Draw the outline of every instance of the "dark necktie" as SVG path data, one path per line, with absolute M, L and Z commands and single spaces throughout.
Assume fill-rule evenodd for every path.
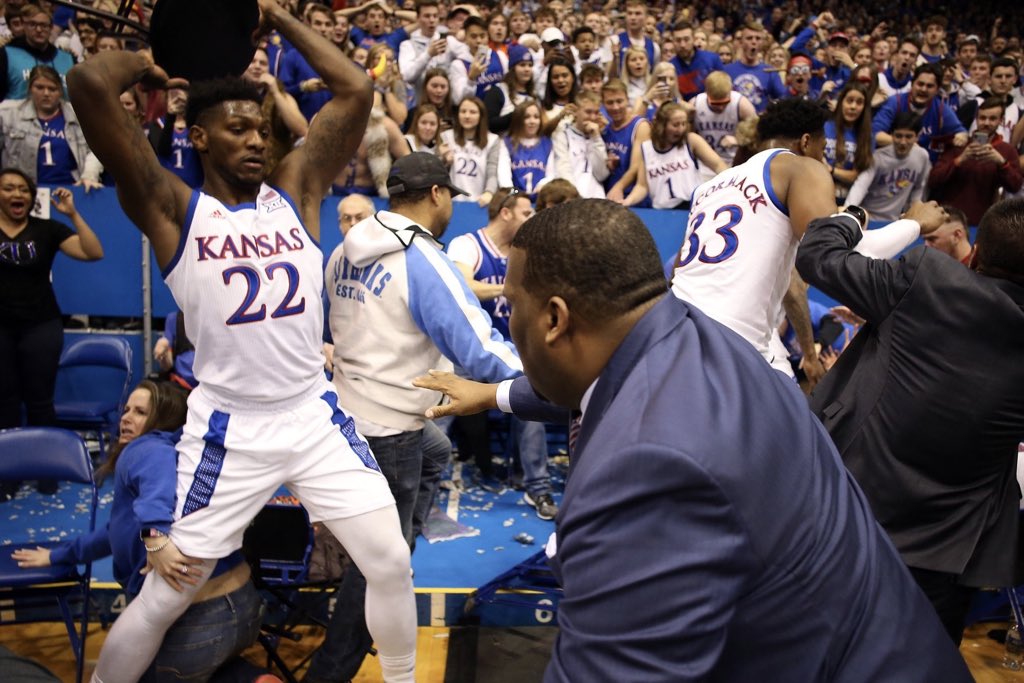
M 568 438 L 568 453 L 571 458 L 574 454 L 576 445 L 581 431 L 582 415 L 581 411 L 573 411 L 570 423 Z

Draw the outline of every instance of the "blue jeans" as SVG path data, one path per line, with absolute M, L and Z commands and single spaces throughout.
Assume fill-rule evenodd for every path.
M 353 562 L 347 570 L 337 594 L 336 603 L 321 646 L 314 654 L 304 680 L 310 683 L 322 681 L 334 683 L 354 678 L 373 643 L 365 622 L 365 604 L 366 580 Z M 421 479 L 423 429 L 385 437 L 366 437 L 368 442 L 395 498 L 402 529 L 407 541 L 411 541 L 412 519 Z
M 543 423 L 522 420 L 512 415 L 510 419 L 510 429 L 512 444 L 518 451 L 524 475 L 523 483 L 526 490 L 535 501 L 538 495 L 551 494 L 552 490 L 548 468 L 548 456 L 545 427 Z
M 367 441 L 396 501 L 402 532 L 408 543 L 412 538 L 412 525 L 413 513 L 420 485 L 422 462 L 422 451 L 423 429 L 385 437 L 367 437 Z
M 441 477 L 449 462 L 452 448 L 451 442 L 439 426 L 429 421 L 425 425 L 421 447 L 422 461 L 420 484 L 413 513 L 412 530 L 413 545 L 422 530 L 434 502 Z
M 251 581 L 231 593 L 194 604 L 178 619 L 168 631 L 153 664 L 140 680 L 144 683 L 165 683 L 185 681 L 206 682 L 221 665 L 250 646 L 256 640 L 263 615 L 263 602 Z

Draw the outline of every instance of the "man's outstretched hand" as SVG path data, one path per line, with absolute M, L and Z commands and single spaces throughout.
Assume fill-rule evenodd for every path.
M 466 416 L 497 408 L 497 384 L 485 384 L 462 378 L 450 372 L 435 370 L 429 370 L 427 375 L 415 378 L 412 383 L 415 387 L 441 392 L 449 399 L 449 403 L 432 407 L 425 412 L 426 417 L 433 419 L 449 416 Z

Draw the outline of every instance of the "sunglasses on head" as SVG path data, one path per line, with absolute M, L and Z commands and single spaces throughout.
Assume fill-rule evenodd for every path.
M 516 197 L 522 194 L 517 188 L 512 188 L 508 190 L 508 194 L 505 198 L 501 203 L 499 207 L 499 211 L 503 209 L 508 207 L 510 200 L 514 203 Z

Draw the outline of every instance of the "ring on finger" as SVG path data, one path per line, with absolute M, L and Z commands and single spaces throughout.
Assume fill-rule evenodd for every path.
M 186 565 L 182 565 L 180 571 L 183 575 L 187 575 L 188 573 L 188 566 Z

